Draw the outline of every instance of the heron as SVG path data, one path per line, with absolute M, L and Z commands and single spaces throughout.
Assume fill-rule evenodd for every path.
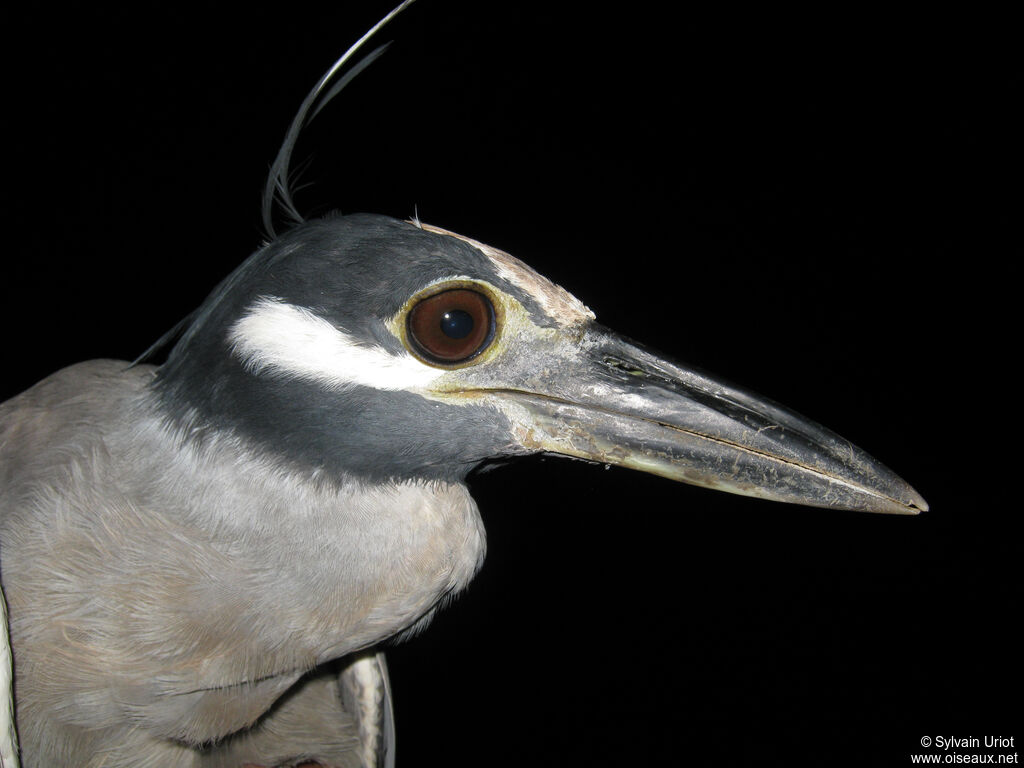
M 162 366 L 98 360 L 66 368 L 0 407 L 0 567 L 9 616 L 16 700 L 8 698 L 0 750 L 5 767 L 15 764 L 15 722 L 25 765 L 184 766 L 391 765 L 396 751 L 382 642 L 415 633 L 473 577 L 485 554 L 484 530 L 465 483 L 468 472 L 490 460 L 544 452 L 629 468 L 719 490 L 827 508 L 908 515 L 928 508 L 914 488 L 849 442 L 783 407 L 665 357 L 602 327 L 584 304 L 506 252 L 437 226 L 364 214 L 302 221 L 291 200 L 288 163 L 299 130 L 365 63 L 338 77 L 366 36 L 318 83 L 294 120 L 269 180 L 263 209 L 271 235 L 274 195 L 297 222 L 255 252 L 191 315 Z M 0 683 L 10 682 L 10 656 L 0 659 Z

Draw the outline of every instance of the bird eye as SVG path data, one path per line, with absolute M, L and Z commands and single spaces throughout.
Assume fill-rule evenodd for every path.
M 452 364 L 464 362 L 480 354 L 491 342 L 494 336 L 495 316 L 493 306 L 487 297 L 476 291 L 462 288 L 448 290 L 429 296 L 415 305 L 407 316 L 408 337 L 418 353 L 431 362 L 442 364 Z

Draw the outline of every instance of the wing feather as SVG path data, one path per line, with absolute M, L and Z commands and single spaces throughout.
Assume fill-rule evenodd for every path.
M 13 690 L 12 658 L 7 618 L 6 603 L 0 586 L 0 768 L 19 768 L 18 743 L 15 725 Z

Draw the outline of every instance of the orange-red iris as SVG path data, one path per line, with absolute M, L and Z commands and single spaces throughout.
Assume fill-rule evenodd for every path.
M 409 313 L 407 323 L 408 334 L 420 354 L 428 360 L 444 364 L 452 364 L 466 361 L 474 357 L 486 348 L 493 336 L 494 322 L 494 310 L 487 297 L 476 291 L 465 289 L 451 289 L 433 295 L 419 302 Z

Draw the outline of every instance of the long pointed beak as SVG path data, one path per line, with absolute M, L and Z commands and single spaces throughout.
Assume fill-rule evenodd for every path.
M 927 503 L 910 485 L 859 448 L 825 428 L 773 402 L 667 360 L 595 324 L 589 328 L 576 356 L 559 370 L 515 388 L 492 392 L 512 408 L 505 408 L 517 426 L 517 439 L 523 447 L 633 468 L 683 482 L 755 497 L 818 507 L 896 514 L 915 514 L 928 509 Z

